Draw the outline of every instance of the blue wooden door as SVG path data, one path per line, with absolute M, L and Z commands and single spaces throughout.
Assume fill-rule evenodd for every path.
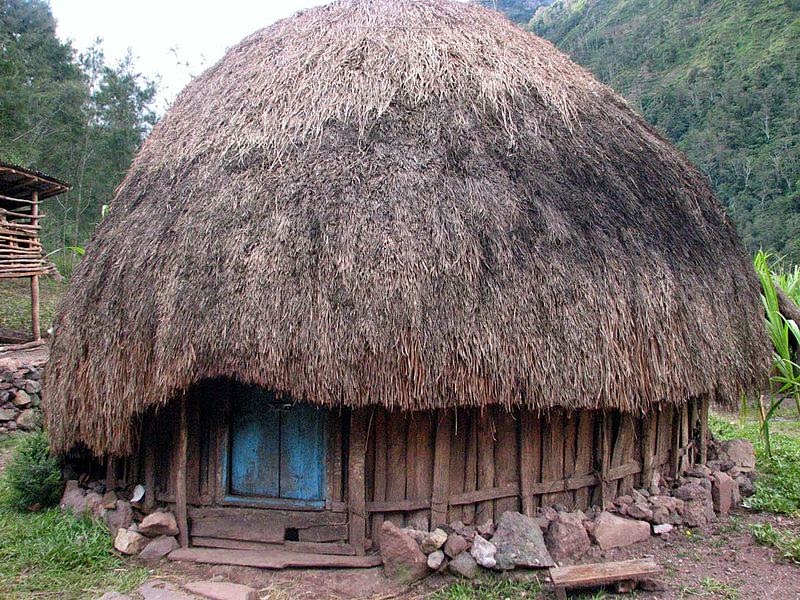
M 254 386 L 237 386 L 234 396 L 230 434 L 229 493 L 235 497 L 257 499 L 281 499 L 290 503 L 296 500 L 299 504 L 324 503 L 326 452 L 325 431 L 326 411 L 306 405 L 290 405 L 277 403 L 272 394 Z

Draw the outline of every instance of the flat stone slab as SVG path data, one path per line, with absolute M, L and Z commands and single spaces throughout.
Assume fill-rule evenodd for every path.
M 184 588 L 196 595 L 213 600 L 259 600 L 258 592 L 253 588 L 245 585 L 227 582 L 205 581 L 185 583 Z
M 169 582 L 156 580 L 148 580 L 138 588 L 138 592 L 143 598 L 143 600 L 197 600 L 196 596 L 180 590 L 176 585 Z
M 280 569 L 292 567 L 331 568 L 368 568 L 382 565 L 382 558 L 378 555 L 355 556 L 339 555 L 329 555 L 291 552 L 279 550 L 239 550 L 208 548 L 189 548 L 176 550 L 167 555 L 170 560 L 210 564 L 220 564 L 272 569 Z

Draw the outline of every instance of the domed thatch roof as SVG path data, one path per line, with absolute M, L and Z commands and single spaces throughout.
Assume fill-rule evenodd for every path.
M 251 35 L 186 88 L 143 146 L 82 262 L 58 318 L 48 377 L 48 423 L 57 449 L 82 441 L 98 452 L 125 452 L 133 442 L 135 415 L 205 377 L 228 376 L 270 387 L 314 403 L 357 406 L 375 403 L 407 409 L 486 404 L 639 410 L 659 401 L 679 402 L 706 393 L 726 400 L 761 382 L 768 355 L 755 280 L 748 257 L 705 181 L 675 149 L 631 111 L 620 97 L 546 43 L 484 8 L 440 0 L 347 0 L 301 13 Z

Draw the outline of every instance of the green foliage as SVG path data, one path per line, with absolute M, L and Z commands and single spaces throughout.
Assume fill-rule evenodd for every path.
M 141 583 L 147 576 L 146 569 L 126 567 L 121 559 L 112 553 L 111 539 L 105 526 L 85 517 L 79 519 L 56 508 L 40 513 L 19 513 L 6 508 L 0 508 L 0 597 L 19 600 L 37 597 L 72 599 L 98 597 L 108 590 L 129 591 Z
M 503 12 L 510 20 L 516 23 L 525 24 L 531 19 L 539 7 L 551 5 L 554 0 L 474 0 L 476 4 Z
M 751 421 L 743 425 L 727 421 L 712 413 L 709 418 L 709 425 L 716 438 L 723 440 L 745 437 L 754 444 L 759 474 L 755 484 L 755 495 L 745 500 L 745 505 L 753 509 L 785 514 L 797 514 L 800 510 L 800 424 L 789 422 L 774 422 L 771 437 L 772 457 L 767 455 L 759 424 Z
M 792 561 L 796 563 L 800 564 L 800 535 L 793 532 L 780 530 L 769 524 L 758 524 L 753 526 L 753 535 L 756 542 L 762 545 L 776 548 L 780 553 L 782 558 Z
M 2 504 L 10 508 L 21 511 L 28 510 L 37 510 L 55 505 L 59 501 L 62 485 L 58 460 L 50 454 L 49 442 L 44 432 L 30 433 L 18 444 L 2 476 Z
M 529 25 L 630 100 L 633 106 L 677 144 L 709 179 L 751 251 L 764 247 L 787 256 L 792 263 L 800 262 L 800 54 L 800 2 L 793 0 L 595 0 L 561 0 L 537 12 Z
M 73 191 L 46 202 L 42 234 L 44 246 L 50 252 L 61 249 L 62 253 L 53 257 L 67 276 L 80 257 L 64 248 L 84 245 L 101 216 L 102 206 L 108 203 L 142 141 L 156 120 L 152 107 L 156 86 L 137 72 L 130 56 L 116 65 L 107 64 L 97 41 L 94 47 L 78 57 L 70 44 L 61 42 L 55 35 L 56 24 L 47 2 L 40 0 L 0 0 L 0 159 L 36 168 L 72 183 Z
M 507 598 L 528 598 L 533 599 L 538 598 L 541 591 L 541 586 L 538 581 L 528 582 L 514 582 L 493 574 L 487 574 L 473 581 L 460 581 L 439 590 L 431 596 L 431 600 L 503 600 Z

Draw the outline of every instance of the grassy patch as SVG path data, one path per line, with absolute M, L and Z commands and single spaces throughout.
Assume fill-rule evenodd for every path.
M 681 598 L 698 597 L 709 597 L 718 598 L 726 600 L 738 600 L 739 596 L 739 591 L 734 587 L 710 577 L 706 577 L 700 581 L 699 586 L 681 586 L 679 593 Z
M 5 279 L 0 281 L 0 328 L 17 332 L 29 333 L 31 326 L 30 284 L 28 279 Z M 59 282 L 51 278 L 40 278 L 40 314 L 42 333 L 51 327 L 58 303 L 68 288 L 68 282 L 64 281 Z
M 772 547 L 778 550 L 783 558 L 794 562 L 800 564 L 800 535 L 791 531 L 782 531 L 769 524 L 757 524 L 752 527 L 754 538 L 759 544 Z
M 503 600 L 509 598 L 521 598 L 536 599 L 541 597 L 542 588 L 538 581 L 526 582 L 513 582 L 498 575 L 486 574 L 478 579 L 471 581 L 460 581 L 439 590 L 431 596 L 431 600 Z
M 55 508 L 41 513 L 20 513 L 0 508 L 0 597 L 18 599 L 35 597 L 66 598 L 87 598 L 96 597 L 109 590 L 129 591 L 146 579 L 148 571 L 142 568 L 128 568 L 120 558 L 113 554 L 110 536 L 105 526 L 86 518 L 78 519 Z
M 0 479 L 0 598 L 11 600 L 35 598 L 71 599 L 94 598 L 109 590 L 128 591 L 142 582 L 149 573 L 146 569 L 128 566 L 125 561 L 114 553 L 111 538 L 104 524 L 62 513 L 58 507 L 39 513 L 21 512 L 8 508 L 7 493 L 9 488 L 5 472 Z M 4 439 L 0 445 L 0 452 L 7 453 L 16 446 L 24 447 L 27 435 Z
M 755 484 L 756 491 L 755 495 L 745 500 L 745 505 L 753 509 L 785 514 L 794 514 L 800 512 L 800 425 L 795 421 L 773 421 L 771 434 L 773 458 L 767 457 L 763 443 L 760 436 L 758 423 L 745 420 L 741 422 L 731 421 L 711 413 L 709 423 L 715 436 L 723 440 L 743 437 L 749 439 L 755 447 L 759 477 Z

